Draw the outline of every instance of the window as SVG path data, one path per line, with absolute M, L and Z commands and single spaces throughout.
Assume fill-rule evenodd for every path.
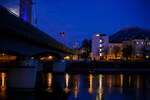
M 100 53 L 100 56 L 102 56 L 102 53 Z
M 102 43 L 102 39 L 100 39 L 99 42 Z
M 101 47 L 102 47 L 102 44 L 98 45 Z
M 101 53 L 102 51 L 102 49 L 98 49 L 100 50 Z

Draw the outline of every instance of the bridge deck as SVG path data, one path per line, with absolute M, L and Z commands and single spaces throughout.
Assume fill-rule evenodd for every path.
M 29 49 L 29 47 L 31 51 L 33 49 L 38 51 L 42 50 L 49 51 L 55 51 L 68 54 L 72 54 L 74 52 L 67 47 L 56 40 L 40 30 L 32 25 L 26 22 L 25 22 L 20 18 L 19 18 L 11 13 L 6 9 L 0 6 L 0 29 L 1 39 L 0 48 L 9 48 L 7 49 L 15 48 L 15 49 L 19 47 L 20 45 L 20 48 L 15 51 L 20 50 L 25 52 L 25 49 Z M 11 43 L 11 41 L 15 41 L 17 43 L 15 44 Z M 9 40 L 9 42 L 5 41 L 8 40 Z M 28 45 L 29 46 L 24 46 L 24 45 Z M 39 47 L 40 49 L 40 50 L 38 49 Z M 32 49 L 31 47 L 32 45 Z M 8 45 L 9 44 L 11 45 Z

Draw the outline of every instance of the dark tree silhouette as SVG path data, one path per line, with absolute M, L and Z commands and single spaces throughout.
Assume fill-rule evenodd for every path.
M 91 40 L 84 39 L 82 42 L 82 44 L 81 48 L 85 50 L 85 51 L 82 55 L 81 53 L 81 57 L 86 59 L 89 58 L 89 54 L 91 51 Z

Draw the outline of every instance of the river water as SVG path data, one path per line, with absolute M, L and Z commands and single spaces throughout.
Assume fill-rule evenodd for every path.
M 129 73 L 121 74 L 112 74 L 114 73 L 108 74 L 103 74 L 99 73 L 99 74 L 95 73 L 91 74 L 67 74 L 69 73 L 61 74 L 54 74 L 51 72 L 47 73 L 43 73 L 39 74 L 37 79 L 36 90 L 31 92 L 31 91 L 26 90 L 22 89 L 16 90 L 7 89 L 7 82 L 3 82 L 3 80 L 7 81 L 7 74 L 3 75 L 1 73 L 1 83 L 0 100 L 150 100 L 150 74 L 148 73 L 141 74 L 133 73 L 127 74 Z

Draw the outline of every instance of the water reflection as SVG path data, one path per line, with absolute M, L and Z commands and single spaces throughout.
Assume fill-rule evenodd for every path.
M 97 100 L 102 100 L 103 90 L 103 75 L 101 73 L 99 76 L 99 86 L 98 91 Z
M 65 80 L 66 86 L 64 90 L 67 94 L 70 90 L 69 87 L 69 74 L 67 73 L 65 74 L 65 78 L 66 82 Z
M 89 93 L 92 93 L 93 91 L 93 75 L 91 74 L 90 73 L 89 78 L 90 86 L 88 90 Z
M 7 96 L 6 95 L 6 73 L 2 72 L 1 75 L 1 86 L 0 99 L 2 100 L 6 100 Z
M 77 98 L 78 96 L 79 89 L 80 83 L 80 75 L 76 75 L 74 78 L 74 97 Z
M 123 74 L 120 74 L 120 93 L 124 92 L 123 91 Z
M 46 89 L 48 92 L 52 92 L 53 91 L 52 88 L 52 77 L 53 79 L 52 73 L 48 73 L 47 76 L 47 82 L 48 88 Z

